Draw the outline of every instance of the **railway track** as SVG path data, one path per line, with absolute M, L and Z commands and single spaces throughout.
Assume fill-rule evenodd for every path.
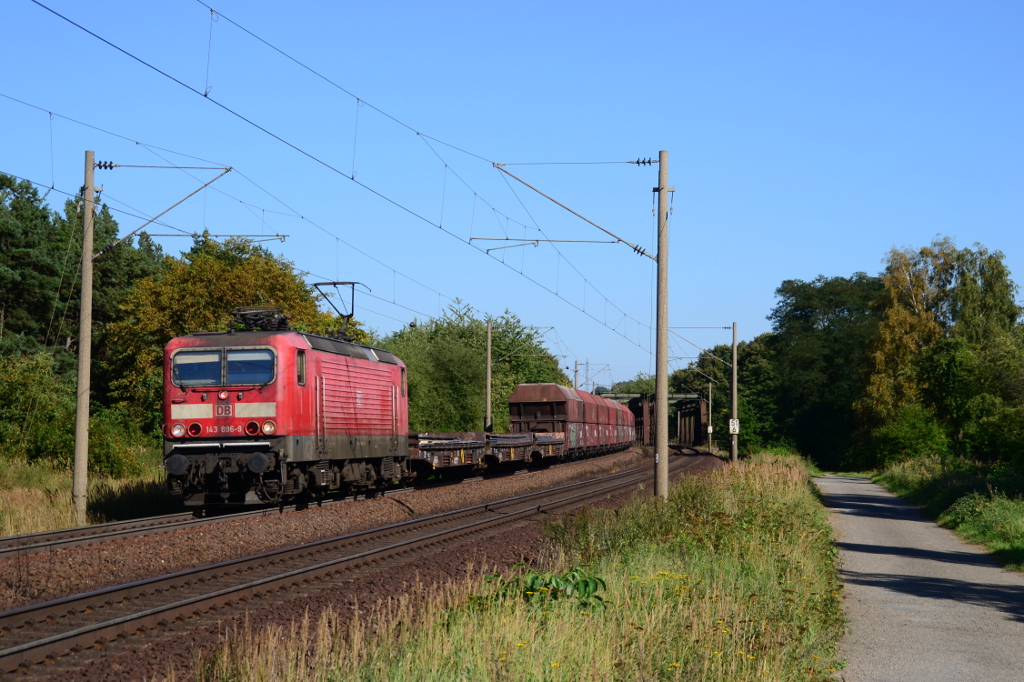
M 4 537 L 0 537 L 0 561 L 9 557 L 100 542 L 109 539 L 178 528 L 186 522 L 195 518 L 191 512 L 125 521 L 97 524 L 88 526 Z
M 113 540 L 177 530 L 189 527 L 197 527 L 236 519 L 281 513 L 281 507 L 265 507 L 260 509 L 222 514 L 213 516 L 198 517 L 192 512 L 188 512 L 92 525 L 73 528 L 0 538 L 0 561 L 13 557 L 88 545 Z M 323 504 L 339 502 L 345 500 L 329 500 Z M 294 509 L 296 505 L 288 505 L 285 509 Z
M 186 512 L 35 533 L 14 536 L 0 537 L 0 562 L 10 558 L 89 545 L 102 542 L 178 530 L 245 518 L 272 515 L 303 508 L 295 503 L 282 506 L 267 506 L 252 510 L 224 512 L 209 516 L 196 516 L 194 512 Z M 385 496 L 400 495 L 414 490 L 481 480 L 480 475 L 455 481 L 397 488 L 383 492 Z M 328 498 L 310 505 L 325 506 L 362 499 L 362 495 Z M 526 470 L 514 472 L 519 475 Z
M 13 557 L 88 545 L 101 542 L 196 527 L 245 518 L 272 515 L 304 508 L 296 503 L 282 506 L 267 506 L 245 511 L 228 511 L 209 516 L 198 516 L 193 512 L 186 512 L 114 522 L 14 536 L 0 537 L 0 561 Z M 350 496 L 325 499 L 312 505 L 325 506 L 359 500 L 362 496 Z M 409 492 L 418 488 L 409 487 L 386 491 L 383 495 L 388 496 Z M 459 482 L 481 481 L 481 477 L 472 477 Z
M 110 641 L 127 639 L 153 628 L 164 629 L 190 618 L 233 605 L 258 604 L 292 588 L 341 575 L 362 567 L 381 564 L 485 535 L 497 527 L 631 489 L 651 479 L 651 468 L 646 466 L 592 480 L 365 531 L 59 599 L 0 613 L 0 674 L 22 672 L 76 650 L 102 647 Z M 674 460 L 671 470 L 679 471 L 696 460 Z

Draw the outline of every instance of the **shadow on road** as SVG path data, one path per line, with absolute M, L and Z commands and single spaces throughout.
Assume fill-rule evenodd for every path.
M 852 515 L 888 519 L 932 523 L 921 513 L 918 508 L 896 497 L 866 493 L 862 494 L 847 494 L 823 493 L 822 497 L 826 507 L 836 512 Z M 861 482 L 871 485 L 869 479 L 835 477 L 835 479 L 851 482 Z
M 987 555 L 968 552 L 950 552 L 894 546 L 876 545 L 842 542 L 835 542 L 836 546 L 841 550 L 871 554 L 897 556 L 956 564 L 973 566 L 998 568 L 998 564 Z
M 839 573 L 844 583 L 868 586 L 913 596 L 965 603 L 998 609 L 1016 621 L 1024 622 L 1024 587 L 1013 585 L 999 585 L 919 575 L 862 572 L 840 569 Z M 823 502 L 833 513 L 890 520 L 931 523 L 918 508 L 899 498 L 880 492 L 866 478 L 834 477 L 849 483 L 865 483 L 865 493 L 822 493 Z M 835 546 L 845 552 L 908 558 L 989 569 L 999 569 L 999 564 L 989 555 L 975 552 L 934 550 L 922 548 L 846 542 L 838 541 Z
M 918 597 L 944 600 L 971 604 L 1000 610 L 1018 622 L 1024 622 L 1024 587 L 989 585 L 957 580 L 924 577 L 917 575 L 909 575 L 866 573 L 843 570 L 839 572 L 844 583 L 875 587 Z

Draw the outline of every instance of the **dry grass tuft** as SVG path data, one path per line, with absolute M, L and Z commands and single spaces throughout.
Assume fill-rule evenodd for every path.
M 70 471 L 57 468 L 45 463 L 31 463 L 0 458 L 0 536 L 25 534 L 71 527 L 75 525 L 75 516 L 71 498 L 72 476 Z M 168 513 L 176 509 L 176 504 L 165 490 L 163 470 L 151 464 L 141 476 L 133 478 L 115 479 L 99 476 L 90 476 L 88 492 L 88 523 L 96 523 Z

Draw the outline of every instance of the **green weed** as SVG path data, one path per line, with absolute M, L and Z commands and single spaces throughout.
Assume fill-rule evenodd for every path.
M 574 567 L 561 573 L 537 571 L 519 563 L 520 572 L 507 576 L 492 573 L 484 578 L 490 588 L 485 595 L 471 597 L 471 601 L 477 608 L 507 604 L 514 600 L 519 600 L 535 608 L 545 609 L 553 602 L 570 602 L 581 610 L 603 611 L 607 605 L 598 593 L 607 589 L 607 581 L 582 567 Z

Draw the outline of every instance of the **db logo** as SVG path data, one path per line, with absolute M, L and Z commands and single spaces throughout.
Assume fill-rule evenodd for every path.
M 216 405 L 216 417 L 232 417 L 232 405 Z

